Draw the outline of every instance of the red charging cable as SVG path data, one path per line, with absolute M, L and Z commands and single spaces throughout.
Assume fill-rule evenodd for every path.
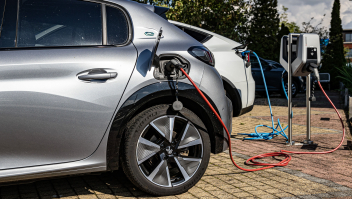
M 249 158 L 246 162 L 247 165 L 260 166 L 266 166 L 261 168 L 253 169 L 247 169 L 243 168 L 236 164 L 232 156 L 231 141 L 230 133 L 229 132 L 218 113 L 216 111 L 207 99 L 202 92 L 193 81 L 190 77 L 184 70 L 185 69 L 179 68 L 182 72 L 189 80 L 196 89 L 203 99 L 205 101 L 222 125 L 226 132 L 228 137 L 229 152 L 232 163 L 238 168 L 242 170 L 251 172 L 252 171 L 257 171 L 272 168 L 278 166 L 286 166 L 292 158 L 291 155 L 290 155 L 286 153 L 301 154 L 324 154 L 331 153 L 337 150 L 343 143 L 345 135 L 345 128 L 341 116 L 333 103 L 325 92 L 321 85 L 319 81 L 318 82 L 319 86 L 326 97 L 335 110 L 340 119 L 343 129 L 343 136 L 341 141 L 339 145 L 334 149 L 329 151 L 321 152 L 300 152 L 281 150 L 281 152 L 276 152 L 263 154 L 259 155 Z M 273 157 L 275 156 L 282 156 L 286 158 L 281 161 L 282 162 L 276 163 L 262 163 L 254 160 L 259 159 L 267 157 Z

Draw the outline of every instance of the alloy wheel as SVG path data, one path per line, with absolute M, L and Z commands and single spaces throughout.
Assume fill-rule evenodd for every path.
M 179 116 L 171 116 L 167 115 L 158 118 L 149 123 L 142 132 L 137 143 L 136 154 L 138 166 L 143 175 L 151 182 L 157 185 L 165 187 L 171 187 L 180 185 L 188 181 L 197 171 L 202 161 L 203 155 L 203 140 L 198 130 L 191 122 L 184 118 Z
M 292 95 L 294 95 L 297 91 L 296 85 L 293 83 L 292 84 L 292 88 L 291 86 L 292 90 Z M 288 95 L 288 83 L 285 83 L 285 90 Z

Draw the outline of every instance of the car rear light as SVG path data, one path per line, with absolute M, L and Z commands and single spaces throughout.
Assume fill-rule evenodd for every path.
M 215 60 L 213 55 L 207 48 L 200 46 L 194 46 L 196 47 L 191 47 L 188 51 L 191 55 L 207 64 L 213 66 L 215 66 Z

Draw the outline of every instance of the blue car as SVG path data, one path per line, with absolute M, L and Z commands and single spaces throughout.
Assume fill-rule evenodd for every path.
M 280 93 L 282 97 L 286 97 L 283 91 L 282 82 L 282 77 L 284 73 L 284 82 L 286 93 L 288 89 L 287 73 L 281 64 L 277 62 L 271 60 L 267 60 L 260 57 L 260 61 L 262 65 L 269 94 L 275 92 Z M 252 75 L 255 81 L 256 89 L 256 93 L 261 95 L 265 95 L 265 89 L 262 75 L 258 60 L 255 55 L 251 55 L 250 58 L 252 71 Z M 301 91 L 303 91 L 303 79 L 300 77 L 292 77 L 292 97 L 294 97 Z

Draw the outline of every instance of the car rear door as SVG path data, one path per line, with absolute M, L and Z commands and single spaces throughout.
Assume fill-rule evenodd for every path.
M 0 41 L 0 151 L 0 169 L 6 169 L 74 161 L 83 159 L 91 155 L 97 148 L 112 119 L 113 115 L 130 77 L 136 62 L 137 52 L 131 41 L 132 29 L 126 12 L 118 7 L 111 7 L 103 4 L 77 0 L 7 0 L 2 27 Z M 17 16 L 17 6 L 20 10 Z

